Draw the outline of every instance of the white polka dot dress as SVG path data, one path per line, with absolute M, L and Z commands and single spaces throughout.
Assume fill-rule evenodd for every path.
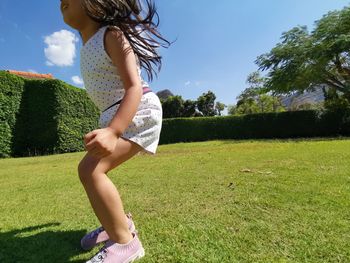
M 107 127 L 117 111 L 120 104 L 110 107 L 112 105 L 123 98 L 125 91 L 123 85 L 115 67 L 105 50 L 104 45 L 104 37 L 108 26 L 100 28 L 85 44 L 81 50 L 81 71 L 85 87 L 90 98 L 101 111 L 99 122 L 101 128 Z M 162 124 L 162 107 L 158 96 L 152 92 L 148 92 L 142 96 L 141 100 L 136 113 L 132 121 L 121 137 L 134 142 L 143 147 L 144 151 L 148 153 L 155 154 L 159 142 L 159 138 Z M 143 87 L 147 87 L 149 85 L 142 80 L 140 67 L 138 69 Z

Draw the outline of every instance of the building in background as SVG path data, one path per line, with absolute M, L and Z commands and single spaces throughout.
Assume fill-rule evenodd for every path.
M 6 70 L 6 72 L 25 78 L 30 79 L 54 79 L 53 75 L 51 74 L 43 74 L 28 72 L 12 70 Z

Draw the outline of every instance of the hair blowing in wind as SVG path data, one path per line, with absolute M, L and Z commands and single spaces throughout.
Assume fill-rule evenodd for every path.
M 170 42 L 165 39 L 158 31 L 157 28 L 159 24 L 159 16 L 157 12 L 155 4 L 152 0 L 84 0 L 83 3 L 84 8 L 90 18 L 104 26 L 116 26 L 122 31 L 129 42 L 133 51 L 137 56 L 141 67 L 145 69 L 149 80 L 153 79 L 154 74 L 157 75 L 161 68 L 161 61 L 162 57 L 158 54 L 157 49 L 161 46 L 165 48 L 170 47 Z

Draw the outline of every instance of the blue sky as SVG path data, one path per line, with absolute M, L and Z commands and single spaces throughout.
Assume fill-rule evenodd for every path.
M 180 95 L 185 99 L 195 99 L 203 93 L 211 90 L 216 94 L 217 100 L 227 104 L 234 104 L 238 95 L 247 87 L 246 80 L 249 73 L 256 71 L 257 67 L 254 62 L 256 57 L 271 50 L 278 43 L 282 33 L 298 25 L 306 25 L 312 30 L 315 20 L 319 19 L 329 11 L 339 9 L 349 5 L 350 1 L 336 0 L 222 0 L 217 1 L 209 0 L 156 0 L 161 20 L 160 31 L 170 40 L 178 39 L 169 49 L 160 51 L 163 56 L 163 66 L 158 78 L 150 84 L 154 91 L 169 89 L 176 95 Z M 57 78 L 79 87 L 79 84 L 74 84 L 73 77 L 79 82 L 80 77 L 79 52 L 82 44 L 77 32 L 68 27 L 62 20 L 59 10 L 59 0 L 0 0 L 0 70 L 9 69 L 53 74 Z M 66 46 L 62 53 L 57 52 L 54 45 L 57 44 L 57 37 L 61 39 L 58 43 Z

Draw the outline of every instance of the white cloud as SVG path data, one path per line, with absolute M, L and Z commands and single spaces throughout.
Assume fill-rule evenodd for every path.
M 202 81 L 197 81 L 191 82 L 193 81 L 188 81 L 184 84 L 187 88 L 187 86 L 191 86 L 195 85 L 197 87 L 201 86 L 203 83 Z
M 67 66 L 72 66 L 74 63 L 74 59 L 76 56 L 76 48 L 75 44 L 78 40 L 77 36 L 73 33 L 66 30 L 62 30 L 45 37 L 44 43 L 48 45 L 44 50 L 45 55 L 47 59 L 46 64 L 49 66 L 58 66 L 62 67 Z
M 32 69 L 28 69 L 28 72 L 35 73 L 39 73 L 37 71 Z
M 78 76 L 73 76 L 72 79 L 73 83 L 77 85 L 84 85 L 84 83 L 82 79 Z

